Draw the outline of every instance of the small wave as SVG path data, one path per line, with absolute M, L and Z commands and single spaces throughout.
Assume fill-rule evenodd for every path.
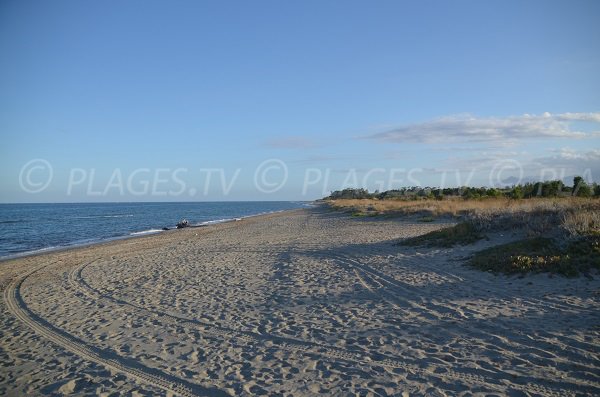
M 132 217 L 135 215 L 131 214 L 121 214 L 117 215 L 104 215 L 88 216 L 84 216 L 72 217 L 75 219 L 86 219 L 105 218 L 117 218 Z
M 133 236 L 136 235 L 140 235 L 158 233 L 164 231 L 161 229 L 150 229 L 148 230 L 141 231 L 137 232 L 133 232 L 129 234 Z
M 242 219 L 256 217 L 266 215 L 274 214 L 284 212 L 288 210 L 274 210 L 272 211 L 267 211 L 261 212 L 254 214 L 244 216 Z
M 284 212 L 287 210 L 275 210 L 271 211 L 266 211 L 239 217 L 232 218 L 228 218 L 213 220 L 205 221 L 197 224 L 197 226 L 203 226 L 222 223 L 242 221 L 244 219 L 278 213 Z
M 83 239 L 70 242 L 65 242 L 60 244 L 43 247 L 30 250 L 23 251 L 17 252 L 10 252 L 5 255 L 0 256 L 1 260 L 11 259 L 40 254 L 47 252 L 51 252 L 73 247 L 77 247 L 84 246 L 103 241 L 97 238 L 92 239 Z
M 234 221 L 236 219 L 234 218 L 224 218 L 226 219 L 221 219 L 205 221 L 198 224 L 198 225 L 202 226 L 205 225 L 209 225 L 222 223 Z
M 62 247 L 63 246 L 57 245 L 59 246 L 50 246 L 36 249 L 20 253 L 16 253 L 16 255 L 23 254 L 27 255 L 30 254 L 34 254 L 43 252 L 47 251 L 51 251 L 56 250 Z

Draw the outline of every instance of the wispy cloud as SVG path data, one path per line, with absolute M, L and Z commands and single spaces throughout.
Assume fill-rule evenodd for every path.
M 474 169 L 491 169 L 499 163 L 509 161 L 517 161 L 521 162 L 529 157 L 529 154 L 525 151 L 483 151 L 474 156 L 469 156 L 465 157 L 459 156 L 451 156 L 444 160 L 441 164 L 445 167 L 449 169 L 469 170 Z
M 600 112 L 598 113 L 572 113 L 532 115 L 527 114 L 519 116 L 500 117 L 477 117 L 469 115 L 450 116 L 419 123 L 401 126 L 387 131 L 369 135 L 363 138 L 384 142 L 440 143 L 459 143 L 463 142 L 474 143 L 483 142 L 498 143 L 512 143 L 525 139 L 560 138 L 568 138 L 573 139 L 600 136 L 599 131 L 587 132 L 574 130 L 571 125 L 575 122 L 600 123 Z
M 305 137 L 299 136 L 290 136 L 286 137 L 274 138 L 265 142 L 264 145 L 269 148 L 280 149 L 305 149 L 314 148 L 318 146 L 315 142 Z
M 464 173 L 473 172 L 494 176 L 495 181 L 502 180 L 507 183 L 514 180 L 515 176 L 525 177 L 519 182 L 553 179 L 569 180 L 574 175 L 581 175 L 590 181 L 600 181 L 600 149 L 596 148 L 585 150 L 578 150 L 570 148 L 551 149 L 549 154 L 534 157 L 528 151 L 514 152 L 484 152 L 479 156 L 466 158 L 456 157 L 450 158 L 445 161 L 445 168 L 441 168 L 442 171 L 455 169 Z M 498 173 L 498 179 L 493 175 Z
M 541 176 L 537 179 L 560 179 L 567 182 L 574 175 L 582 176 L 589 182 L 593 181 L 600 182 L 600 149 L 596 148 L 585 150 L 576 150 L 569 147 L 551 150 L 552 154 L 535 158 L 528 166 L 533 169 L 539 170 Z
M 595 167 L 600 168 L 600 149 L 596 149 L 596 148 L 585 151 L 579 151 L 568 147 L 559 149 L 553 150 L 553 155 L 542 157 L 535 159 L 536 162 L 541 164 L 557 166 L 571 166 L 575 164 L 579 166 L 586 165 L 594 165 Z

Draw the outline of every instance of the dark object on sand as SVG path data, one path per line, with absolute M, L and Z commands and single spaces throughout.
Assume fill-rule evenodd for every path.
M 163 227 L 162 230 L 164 231 L 166 231 L 171 230 L 167 227 Z
M 189 222 L 185 219 L 184 219 L 179 222 L 178 222 L 176 226 L 178 229 L 185 228 L 189 226 Z

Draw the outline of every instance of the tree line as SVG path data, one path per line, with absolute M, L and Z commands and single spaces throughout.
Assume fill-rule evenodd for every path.
M 434 199 L 441 200 L 448 198 L 461 197 L 465 199 L 476 199 L 505 197 L 515 199 L 527 199 L 537 197 L 600 197 L 600 185 L 596 183 L 588 184 L 581 176 L 575 176 L 571 187 L 558 180 L 520 184 L 503 188 L 469 187 L 468 186 L 449 188 L 423 187 L 418 186 L 395 189 L 382 192 L 376 191 L 372 193 L 363 188 L 350 188 L 334 191 L 324 199 L 373 199 L 386 200 L 419 199 Z

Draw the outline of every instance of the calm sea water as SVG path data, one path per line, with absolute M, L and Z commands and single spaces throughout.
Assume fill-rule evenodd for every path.
M 0 204 L 0 257 L 4 257 L 42 250 L 96 242 L 109 239 L 160 232 L 163 227 L 174 228 L 177 222 L 186 218 L 192 226 L 220 222 L 255 215 L 303 207 L 308 204 L 301 202 L 202 202 L 200 203 L 87 203 L 65 204 Z

